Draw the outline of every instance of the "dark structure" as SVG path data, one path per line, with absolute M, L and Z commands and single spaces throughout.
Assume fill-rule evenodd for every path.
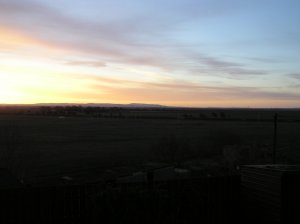
M 127 177 L 120 178 L 119 182 L 100 183 L 75 185 L 71 184 L 38 187 L 30 186 L 25 186 L 17 188 L 8 188 L 0 190 L 0 223 L 20 224 L 18 223 L 45 224 L 64 223 L 68 224 L 121 223 L 154 224 L 177 223 L 194 224 L 196 219 L 198 223 L 212 224 L 239 223 L 239 187 L 240 179 L 238 175 L 230 176 L 215 176 L 192 178 L 184 178 L 173 175 L 169 166 L 158 170 L 151 170 L 151 172 L 140 172 Z
M 244 217 L 252 223 L 259 223 L 263 221 L 266 223 L 300 223 L 300 218 L 299 214 L 300 210 L 300 165 L 250 165 L 241 167 L 241 193 L 243 205 L 242 204 Z
M 118 178 L 113 181 L 84 184 L 74 184 L 73 182 L 56 185 L 38 186 L 21 185 L 10 175 L 6 171 L 1 170 L 2 182 L 7 186 L 0 188 L 0 223 L 9 223 L 13 224 L 26 223 L 38 224 L 42 223 L 49 224 L 64 223 L 68 224 L 95 223 L 139 223 L 148 224 L 183 223 L 187 224 L 202 223 L 208 224 L 239 223 L 300 223 L 299 213 L 300 209 L 300 166 L 276 165 L 250 165 L 241 167 L 241 174 L 224 174 L 201 175 L 195 171 L 190 171 L 169 166 L 152 169 L 148 169 Z

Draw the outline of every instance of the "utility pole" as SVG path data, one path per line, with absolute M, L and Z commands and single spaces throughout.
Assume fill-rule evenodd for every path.
M 273 160 L 273 164 L 276 164 L 276 156 L 277 140 L 277 124 L 278 116 L 276 112 L 274 115 L 274 130 L 273 145 L 273 154 L 272 156 Z

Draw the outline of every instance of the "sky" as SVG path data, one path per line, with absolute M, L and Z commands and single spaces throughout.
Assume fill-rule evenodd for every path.
M 263 107 L 270 108 L 283 107 L 288 108 L 300 106 L 300 0 L 159 0 L 63 0 L 57 1 L 49 0 L 0 0 L 0 104 L 62 103 L 143 103 L 193 107 Z

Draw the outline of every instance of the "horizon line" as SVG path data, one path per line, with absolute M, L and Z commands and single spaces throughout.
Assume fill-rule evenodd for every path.
M 130 106 L 130 105 L 134 107 L 145 108 L 149 107 L 154 108 L 176 108 L 197 109 L 292 109 L 290 110 L 296 109 L 300 109 L 300 107 L 249 107 L 223 107 L 213 106 L 209 107 L 193 106 L 172 106 L 159 104 L 141 103 L 0 103 L 0 107 L 3 106 L 65 106 L 80 106 L 95 105 L 95 107 L 101 107 L 101 105 L 111 105 L 111 107 Z

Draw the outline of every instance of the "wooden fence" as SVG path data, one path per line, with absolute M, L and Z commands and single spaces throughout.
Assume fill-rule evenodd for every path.
M 59 223 L 90 223 L 93 218 L 95 209 L 95 200 L 97 197 L 97 193 L 101 191 L 101 186 L 95 185 L 78 185 L 74 186 L 38 187 L 29 187 L 13 189 L 1 190 L 0 197 L 0 220 L 1 223 L 38 223 L 42 224 Z
M 96 184 L 69 186 L 41 187 L 27 187 L 15 189 L 0 190 L 0 222 L 9 224 L 20 223 L 30 223 L 49 224 L 64 223 L 68 224 L 85 223 L 195 223 L 195 219 L 200 221 L 197 223 L 234 223 L 237 219 L 239 212 L 239 176 L 224 176 L 220 177 L 212 177 L 193 179 L 178 180 L 155 182 L 150 185 L 146 183 Z
M 239 176 L 224 176 L 222 177 L 213 177 L 193 179 L 177 180 L 163 182 L 154 182 L 153 185 L 130 183 L 112 185 L 102 192 L 98 199 L 99 204 L 97 213 L 105 223 L 195 223 L 195 220 L 199 220 L 198 223 L 207 223 L 211 224 L 220 223 L 234 223 L 238 221 L 240 217 Z

